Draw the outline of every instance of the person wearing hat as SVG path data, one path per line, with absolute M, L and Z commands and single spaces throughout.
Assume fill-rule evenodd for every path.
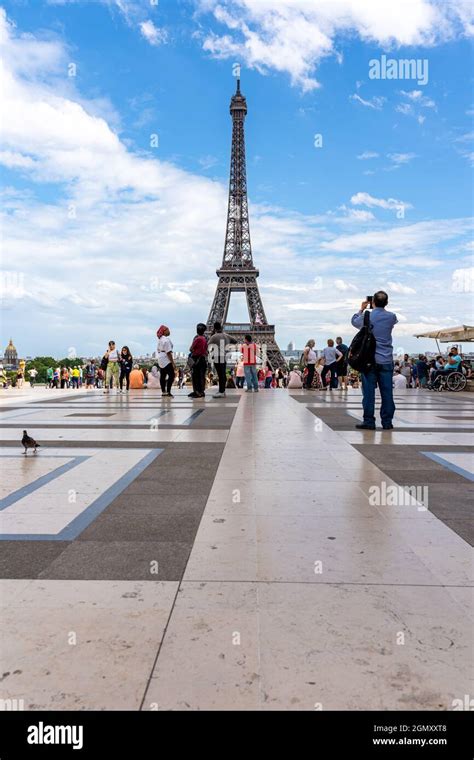
M 174 381 L 176 370 L 173 354 L 173 345 L 170 337 L 170 331 L 167 326 L 161 325 L 157 332 L 158 341 L 157 346 L 157 358 L 160 371 L 160 383 L 163 396 L 172 397 L 171 389 Z

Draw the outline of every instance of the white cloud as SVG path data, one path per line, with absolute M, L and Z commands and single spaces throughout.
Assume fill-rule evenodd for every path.
M 287 309 L 291 311 L 336 311 L 349 308 L 352 302 L 334 301 L 327 302 L 305 302 L 294 304 L 288 304 Z
M 458 137 L 454 139 L 455 146 L 460 143 L 460 147 L 456 149 L 459 154 L 468 161 L 470 165 L 474 167 L 474 151 L 472 151 L 467 149 L 467 144 L 472 144 L 474 140 L 474 132 L 470 132 L 465 134 Z
M 177 303 L 182 304 L 188 304 L 192 303 L 192 300 L 188 293 L 184 292 L 180 290 L 168 290 L 164 293 L 169 299 Z
M 20 153 L 9 151 L 2 151 L 0 154 L 0 163 L 9 168 L 34 168 L 34 162 L 32 158 L 26 155 Z
M 398 104 L 395 108 L 396 111 L 403 114 L 404 115 L 414 115 L 414 109 L 412 105 L 407 103 L 400 103 L 402 104 Z
M 377 207 L 385 209 L 391 209 L 412 208 L 411 204 L 393 198 L 385 199 L 376 198 L 365 192 L 359 192 L 351 197 L 351 203 L 355 205 L 365 205 L 369 207 Z
M 416 293 L 416 290 L 410 287 L 398 282 L 388 281 L 388 286 L 390 289 L 390 291 L 399 294 L 408 295 Z
M 357 292 L 358 288 L 353 284 L 345 281 L 341 279 L 335 279 L 334 284 L 335 288 L 340 291 L 346 291 Z
M 216 21 L 225 28 L 222 32 L 203 31 L 203 48 L 214 57 L 240 59 L 247 66 L 261 71 L 274 70 L 288 73 L 292 83 L 307 92 L 319 86 L 315 75 L 318 64 L 326 57 L 339 55 L 336 38 L 352 33 L 364 41 L 376 44 L 382 48 L 408 46 L 429 46 L 460 35 L 473 33 L 472 10 L 467 0 L 459 0 L 455 3 L 439 3 L 434 0 L 411 0 L 400 7 L 400 3 L 371 0 L 334 0 L 327 2 L 315 0 L 213 0 L 195 0 L 203 15 L 212 13 Z
M 451 291 L 459 293 L 474 293 L 474 266 L 454 270 L 452 274 L 452 280 Z M 472 314 L 472 308 L 470 313 Z
M 384 102 L 386 102 L 386 98 L 377 96 L 373 96 L 371 100 L 366 100 L 361 97 L 357 94 L 353 94 L 349 96 L 349 99 L 358 102 L 363 106 L 371 108 L 375 110 L 381 110 L 383 106 Z
M 142 35 L 152 46 L 157 46 L 167 41 L 167 32 L 163 29 L 158 28 L 151 20 L 140 22 L 139 27 Z
M 421 90 L 417 90 L 407 91 L 401 90 L 400 93 L 411 101 L 410 103 L 404 102 L 400 103 L 395 106 L 395 111 L 404 115 L 412 117 L 421 125 L 426 121 L 426 116 L 420 113 L 420 109 L 427 108 L 437 110 L 437 107 L 435 101 L 424 95 Z
M 422 107 L 436 109 L 436 103 L 430 98 L 424 95 L 421 90 L 417 90 L 407 91 L 401 90 L 400 92 L 401 94 Z
M 432 255 L 433 250 L 444 241 L 448 241 L 469 233 L 473 226 L 472 219 L 459 219 L 437 220 L 378 230 L 339 236 L 330 241 L 324 241 L 319 244 L 321 248 L 328 251 L 341 252 L 366 251 L 370 250 L 377 251 L 379 256 L 384 252 L 388 252 L 392 258 L 395 253 L 402 253 L 404 265 L 413 265 L 417 252 L 424 255 L 420 256 L 418 264 L 422 265 L 426 255 L 425 266 L 430 267 L 436 265 Z
M 352 221 L 363 222 L 367 222 L 372 220 L 375 218 L 372 212 L 356 209 L 349 209 L 347 213 L 347 218 Z
M 127 292 L 128 288 L 126 284 L 111 281 L 107 280 L 99 280 L 97 283 L 97 287 L 98 289 L 107 293 L 122 293 Z
M 473 142 L 474 140 L 474 132 L 472 131 L 470 132 L 460 136 L 455 139 L 455 142 Z
M 400 165 L 409 163 L 412 159 L 416 157 L 416 153 L 391 153 L 387 156 L 394 164 Z
M 378 156 L 380 155 L 376 152 L 370 151 L 365 151 L 361 154 L 357 155 L 357 159 L 360 160 L 367 160 L 380 157 Z
M 199 165 L 205 170 L 206 170 L 213 167 L 214 166 L 218 163 L 218 159 L 214 156 L 210 155 L 205 155 L 207 156 L 200 157 L 198 160 Z

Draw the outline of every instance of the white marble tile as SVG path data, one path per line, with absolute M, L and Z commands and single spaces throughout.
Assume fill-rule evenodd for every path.
M 255 586 L 251 584 L 192 583 L 184 582 L 181 587 L 163 645 L 146 694 L 144 709 L 179 710 L 258 710 L 260 700 L 258 617 Z M 186 654 L 186 667 L 182 667 L 184 650 Z
M 470 657 L 470 635 L 462 613 L 444 589 L 436 588 L 349 585 L 259 584 L 259 599 L 263 709 L 314 710 L 316 704 L 324 710 L 405 710 L 451 709 L 453 699 L 470 691 L 470 675 L 465 666 Z M 446 613 L 441 619 L 440 608 Z
M 2 679 L 2 699 L 24 699 L 26 710 L 137 710 L 140 706 L 177 590 L 177 583 L 148 581 L 50 581 L 31 581 L 4 610 L 2 629 L 0 633 L 0 667 L 8 676 Z

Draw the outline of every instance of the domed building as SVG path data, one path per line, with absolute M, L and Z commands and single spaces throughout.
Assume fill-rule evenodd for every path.
M 3 365 L 4 369 L 18 369 L 18 353 L 16 348 L 13 343 L 11 337 L 9 343 L 5 350 L 3 358 L 1 362 Z

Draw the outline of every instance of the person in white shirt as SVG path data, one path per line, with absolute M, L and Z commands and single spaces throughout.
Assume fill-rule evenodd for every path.
M 322 376 L 322 380 L 324 389 L 327 389 L 327 375 L 330 371 L 330 382 L 329 386 L 330 390 L 338 387 L 337 372 L 337 362 L 343 355 L 341 351 L 334 347 L 334 340 L 328 338 L 327 345 L 323 350 L 323 354 L 325 361 L 325 370 Z
M 306 389 L 311 391 L 314 375 L 317 358 L 316 352 L 314 350 L 315 343 L 314 339 L 310 339 L 307 343 L 303 353 L 304 358 L 304 362 L 308 370 L 305 382 Z
M 301 389 L 303 384 L 300 370 L 296 369 L 296 368 L 289 372 L 288 389 Z
M 158 341 L 157 346 L 157 354 L 158 364 L 160 371 L 160 383 L 163 396 L 172 397 L 171 389 L 174 381 L 176 370 L 173 355 L 173 344 L 170 338 L 170 331 L 167 326 L 161 325 L 157 332 Z
M 33 368 L 28 371 L 28 372 L 30 380 L 30 385 L 33 389 L 35 383 L 36 375 L 37 377 L 38 371 L 34 368 Z
M 108 344 L 108 348 L 104 355 L 103 359 L 104 363 L 107 361 L 105 380 L 105 386 L 104 393 L 108 393 L 110 388 L 114 387 L 118 388 L 119 380 L 119 369 L 118 354 L 115 342 L 111 340 Z
M 155 389 L 156 388 L 160 388 L 160 375 L 158 369 L 155 364 L 151 369 L 152 370 L 148 373 L 147 382 L 147 388 Z
M 401 374 L 400 370 L 396 370 L 396 371 L 393 377 L 393 386 L 395 390 L 399 390 L 408 388 L 407 387 L 406 378 Z

